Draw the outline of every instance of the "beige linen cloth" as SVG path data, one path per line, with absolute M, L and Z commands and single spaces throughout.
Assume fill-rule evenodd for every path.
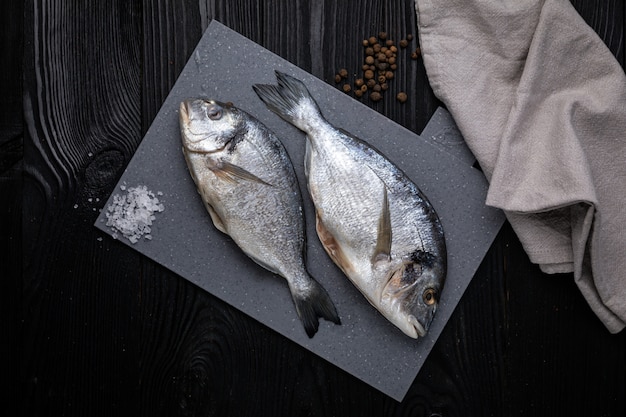
M 548 273 L 573 272 L 576 283 L 592 309 L 611 332 L 618 333 L 626 324 L 626 77 L 622 68 L 602 41 L 567 0 L 416 0 L 419 39 L 428 79 L 435 93 L 447 107 L 490 182 L 486 204 L 503 209 L 531 260 Z

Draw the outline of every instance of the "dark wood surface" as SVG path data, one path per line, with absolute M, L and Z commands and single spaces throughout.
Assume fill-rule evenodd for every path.
M 1 341 L 3 393 L 0 414 L 6 416 L 399 416 L 626 416 L 626 335 L 610 335 L 586 305 L 570 275 L 544 275 L 529 261 L 508 224 L 503 228 L 403 402 L 398 403 L 277 334 L 120 243 L 107 237 L 92 226 L 102 205 L 116 183 L 210 20 L 216 19 L 331 84 L 338 68 L 358 69 L 362 55 L 361 39 L 384 30 L 396 39 L 416 31 L 413 0 L 315 1 L 196 0 L 34 1 L 7 0 L 2 7 L 0 126 L 0 193 Z M 407 104 L 399 105 L 390 94 L 380 103 L 363 102 L 418 134 L 438 106 L 420 61 L 407 61 L 397 72 L 396 85 L 410 92 Z M 624 0 L 577 0 L 572 2 L 624 66 Z

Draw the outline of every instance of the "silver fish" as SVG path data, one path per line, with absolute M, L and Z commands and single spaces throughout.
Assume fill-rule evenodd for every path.
M 306 133 L 305 169 L 310 194 L 316 208 L 316 228 L 319 238 L 327 253 L 372 305 L 392 323 L 410 337 L 417 338 L 426 335 L 434 316 L 445 280 L 447 259 L 443 228 L 433 207 L 426 197 L 404 173 L 377 150 L 363 141 L 333 126 L 325 120 L 317 104 L 301 80 L 276 71 L 278 85 L 254 85 L 255 92 L 272 111 Z
M 297 312 L 309 337 L 313 337 L 319 327 L 318 316 L 340 325 L 340 320 L 335 307 L 327 292 L 307 271 L 305 264 L 305 233 L 302 200 L 294 169 L 286 151 L 276 136 L 254 117 L 230 104 L 225 104 L 214 100 L 190 99 L 180 103 L 180 124 L 184 155 L 191 175 L 216 228 L 231 237 L 247 256 L 266 269 L 283 277 L 287 280 Z

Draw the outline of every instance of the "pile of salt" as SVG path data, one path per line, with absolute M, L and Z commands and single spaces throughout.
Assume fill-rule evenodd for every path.
M 113 233 L 113 238 L 117 238 L 119 232 L 132 243 L 136 243 L 143 235 L 145 239 L 151 239 L 151 226 L 155 218 L 154 213 L 164 211 L 164 205 L 159 200 L 153 192 L 148 190 L 146 186 L 129 187 L 125 195 L 114 195 L 112 204 L 108 206 L 106 215 L 107 219 L 106 225 L 110 227 Z M 126 188 L 123 184 L 120 188 L 124 191 Z

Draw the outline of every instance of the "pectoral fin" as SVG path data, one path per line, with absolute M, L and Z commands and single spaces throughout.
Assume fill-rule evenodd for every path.
M 271 186 L 271 185 L 243 168 L 225 161 L 220 161 L 220 163 L 209 167 L 217 176 L 224 180 L 234 183 L 236 183 L 240 180 L 250 181 L 259 183 L 265 185 Z
M 371 259 L 372 264 L 374 265 L 379 262 L 384 261 L 389 261 L 391 254 L 392 232 L 389 205 L 386 186 L 383 185 L 383 200 L 381 212 L 379 219 L 377 231 L 377 240 L 375 249 Z

